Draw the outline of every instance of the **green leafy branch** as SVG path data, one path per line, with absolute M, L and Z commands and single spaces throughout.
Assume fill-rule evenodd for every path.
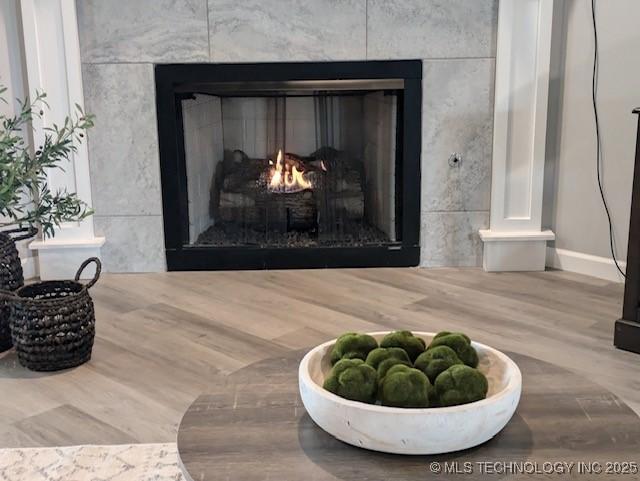
M 94 117 L 83 112 L 80 106 L 76 104 L 77 114 L 72 118 L 66 117 L 62 126 L 54 125 L 45 129 L 42 144 L 33 152 L 25 138 L 33 120 L 42 116 L 47 105 L 45 93 L 38 92 L 33 100 L 26 99 L 19 102 L 19 111 L 13 116 L 0 115 L 0 214 L 6 219 L 0 223 L 0 227 L 19 225 L 40 226 L 45 237 L 54 237 L 55 228 L 66 222 L 79 221 L 94 213 L 75 193 L 69 193 L 64 188 L 52 193 L 47 184 L 47 169 L 64 169 L 62 163 L 77 151 L 77 146 L 82 140 L 86 131 L 94 125 Z M 2 96 L 7 88 L 0 87 L 0 100 L 7 102 Z

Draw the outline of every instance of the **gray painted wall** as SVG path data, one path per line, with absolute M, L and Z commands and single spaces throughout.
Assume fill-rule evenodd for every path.
M 554 35 L 554 53 L 555 57 L 550 96 L 549 137 L 545 190 L 544 223 L 556 233 L 555 247 L 598 256 L 609 257 L 608 225 L 599 195 L 596 179 L 596 151 L 595 128 L 591 102 L 591 81 L 594 44 L 590 5 L 590 0 L 565 0 L 561 5 Z M 631 114 L 632 108 L 640 106 L 640 32 L 636 23 L 640 16 L 640 3 L 636 0 L 596 2 L 600 62 L 599 73 L 598 102 L 602 140 L 603 172 L 605 192 L 613 218 L 618 257 L 625 261 L 627 241 L 637 117 Z
M 86 108 L 97 116 L 96 128 L 88 135 L 96 231 L 108 239 L 102 251 L 105 268 L 110 271 L 153 271 L 165 269 L 154 93 L 153 64 L 168 62 L 236 62 L 418 58 L 424 60 L 423 140 L 422 159 L 422 266 L 480 265 L 482 247 L 476 231 L 488 225 L 497 0 L 242 0 L 77 0 Z M 463 155 L 460 167 L 449 167 L 448 158 L 453 151 Z

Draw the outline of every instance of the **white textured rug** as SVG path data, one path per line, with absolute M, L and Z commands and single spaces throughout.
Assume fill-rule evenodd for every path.
M 132 445 L 99 446 L 95 445 L 49 448 L 0 449 L 0 481 L 184 481 L 178 464 L 176 444 L 136 444 Z

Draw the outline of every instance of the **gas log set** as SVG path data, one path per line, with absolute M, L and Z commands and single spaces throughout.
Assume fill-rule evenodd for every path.
M 377 244 L 388 242 L 388 238 L 383 232 L 368 224 L 365 219 L 365 175 L 363 162 L 331 147 L 323 147 L 305 157 L 280 150 L 272 158 L 260 159 L 249 158 L 242 150 L 225 151 L 224 161 L 218 163 L 211 188 L 210 211 L 215 223 L 198 237 L 197 244 L 230 245 L 277 245 L 306 247 L 316 245 L 348 244 L 352 245 Z

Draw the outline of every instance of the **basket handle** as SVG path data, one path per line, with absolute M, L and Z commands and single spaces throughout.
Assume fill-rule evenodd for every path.
M 91 263 L 96 263 L 96 270 L 94 276 L 85 286 L 88 289 L 92 287 L 98 280 L 100 276 L 101 270 L 101 261 L 96 257 L 92 257 L 87 259 L 82 263 L 77 272 L 75 276 L 75 281 L 78 282 L 84 269 Z
M 9 230 L 3 231 L 4 234 L 9 234 L 14 242 L 16 242 L 34 237 L 38 231 L 34 226 L 29 226 L 27 227 L 21 227 Z M 23 233 L 20 235 L 15 235 L 15 234 Z

